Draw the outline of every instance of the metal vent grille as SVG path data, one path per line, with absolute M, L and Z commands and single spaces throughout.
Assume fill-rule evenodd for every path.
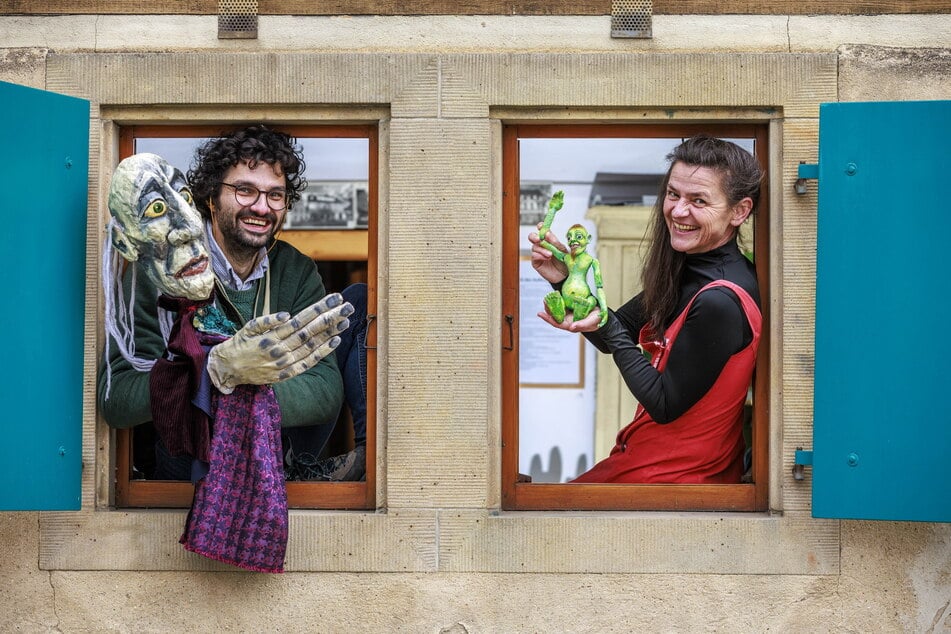
M 218 39 L 256 39 L 258 28 L 258 0 L 219 0 L 218 7 Z
M 611 38 L 652 38 L 652 0 L 612 0 L 611 29 Z

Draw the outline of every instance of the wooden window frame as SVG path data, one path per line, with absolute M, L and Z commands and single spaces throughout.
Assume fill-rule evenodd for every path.
M 768 505 L 769 463 L 769 313 L 770 299 L 769 276 L 769 203 L 768 178 L 764 179 L 762 194 L 754 225 L 754 247 L 756 272 L 760 287 L 763 324 L 753 385 L 752 483 L 705 485 L 668 484 L 591 484 L 519 482 L 518 468 L 519 456 L 519 368 L 518 357 L 519 325 L 519 237 L 519 138 L 583 138 L 606 137 L 654 138 L 685 137 L 702 132 L 728 138 L 751 138 L 755 140 L 755 154 L 765 173 L 769 173 L 769 146 L 768 123 L 712 122 L 707 123 L 637 124 L 515 124 L 503 126 L 502 143 L 503 197 L 502 286 L 502 509 L 507 510 L 666 510 L 689 511 L 765 511 Z
M 369 144 L 368 201 L 369 217 L 367 230 L 293 230 L 283 231 L 279 238 L 290 243 L 312 258 L 319 260 L 367 260 L 368 309 L 369 325 L 367 335 L 367 445 L 365 482 L 286 482 L 289 508 L 353 510 L 375 509 L 376 469 L 376 321 L 377 289 L 378 129 L 376 124 L 281 125 L 275 124 L 271 128 L 288 133 L 293 137 L 368 138 Z M 191 504 L 194 488 L 190 482 L 131 479 L 132 428 L 115 430 L 115 505 L 120 508 L 188 508 Z M 134 153 L 135 141 L 138 137 L 149 138 L 213 137 L 225 131 L 240 129 L 244 124 L 229 123 L 219 125 L 157 124 L 121 126 L 119 134 L 119 160 Z

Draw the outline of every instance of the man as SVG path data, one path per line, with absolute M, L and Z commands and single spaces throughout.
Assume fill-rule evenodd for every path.
M 198 150 L 196 167 L 190 172 L 192 200 L 203 218 L 210 267 L 215 288 L 215 304 L 226 318 L 238 326 L 281 321 L 283 334 L 310 327 L 307 336 L 297 337 L 319 352 L 289 368 L 247 359 L 247 355 L 261 349 L 257 343 L 275 344 L 274 338 L 259 332 L 250 333 L 256 344 L 251 346 L 241 330 L 233 339 L 213 347 L 208 355 L 207 369 L 212 383 L 224 394 L 240 384 L 273 384 L 284 430 L 285 451 L 317 455 L 332 431 L 344 397 L 341 375 L 333 355 L 327 356 L 329 340 L 340 334 L 338 326 L 352 308 L 333 295 L 316 312 L 336 308 L 333 317 L 310 314 L 303 325 L 287 319 L 324 299 L 325 290 L 314 262 L 283 241 L 274 240 L 291 205 L 301 198 L 304 162 L 287 135 L 259 126 L 253 126 L 208 142 Z M 166 354 L 167 336 L 163 335 L 156 303 L 156 283 L 145 266 L 146 276 L 136 282 L 131 317 L 135 329 L 133 361 L 115 351 L 100 376 L 99 406 L 108 423 L 115 427 L 131 427 L 153 420 L 148 368 L 134 359 L 162 359 Z M 158 230 L 146 210 L 124 224 L 139 225 L 145 244 L 169 245 L 156 250 L 155 262 L 163 261 L 161 249 L 174 253 L 184 248 L 177 243 L 195 231 Z M 160 439 L 156 444 L 155 479 L 189 479 L 191 457 L 171 454 Z M 327 464 L 310 464 L 309 479 L 354 479 L 356 455 Z M 200 258 L 191 257 L 189 268 L 169 271 L 183 279 L 202 266 Z M 141 208 L 153 196 L 149 188 L 143 188 Z M 126 297 L 132 290 L 132 274 L 125 275 Z M 119 349 L 120 336 L 111 341 Z M 316 333 L 314 323 L 322 324 Z

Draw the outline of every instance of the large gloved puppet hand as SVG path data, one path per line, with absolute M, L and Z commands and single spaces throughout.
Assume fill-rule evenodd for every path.
M 238 384 L 263 385 L 283 381 L 303 373 L 333 351 L 340 343 L 339 335 L 349 327 L 348 317 L 354 310 L 351 304 L 344 302 L 341 295 L 335 293 L 328 296 L 292 317 L 285 312 L 263 316 L 250 321 L 231 338 L 213 347 L 208 357 L 207 369 L 213 383 L 222 393 L 230 394 Z

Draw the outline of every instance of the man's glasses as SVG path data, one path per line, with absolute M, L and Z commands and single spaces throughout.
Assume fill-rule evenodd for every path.
M 263 191 L 251 185 L 236 185 L 224 182 L 220 183 L 233 189 L 236 202 L 243 207 L 250 207 L 257 203 L 261 195 L 264 195 L 268 207 L 274 211 L 280 211 L 286 208 L 287 204 L 287 194 L 285 190 L 277 190 Z

